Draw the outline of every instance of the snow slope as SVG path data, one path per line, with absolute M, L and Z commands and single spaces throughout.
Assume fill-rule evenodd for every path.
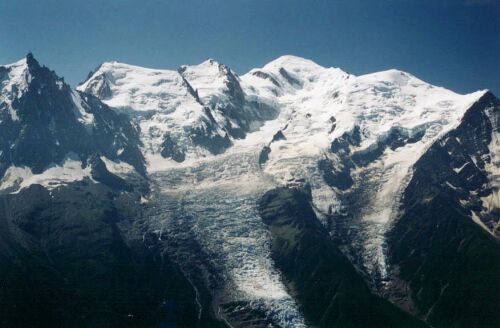
M 196 91 L 200 99 L 205 103 L 217 103 L 223 100 L 227 100 L 228 85 L 230 82 L 231 75 L 236 79 L 233 72 L 226 66 L 217 62 L 213 59 L 209 59 L 198 65 L 186 66 L 188 65 L 182 66 L 179 70 L 184 78 L 185 77 Z
M 16 112 L 11 105 L 13 101 L 20 98 L 28 87 L 31 77 L 28 70 L 27 59 L 24 58 L 16 62 L 8 65 L 0 66 L 0 110 L 8 110 L 12 120 L 14 121 L 18 120 Z
M 120 111 L 128 114 L 139 124 L 142 134 L 145 156 L 151 162 L 162 162 L 158 165 L 166 164 L 159 155 L 164 139 L 168 135 L 178 144 L 199 156 L 208 155 L 207 151 L 195 146 L 190 138 L 189 131 L 195 128 L 208 129 L 210 118 L 189 84 L 176 70 L 156 70 L 115 62 L 108 62 L 101 65 L 86 82 L 79 86 L 78 90 L 87 92 L 98 96 L 108 105 Z M 224 137 L 224 131 L 214 123 L 214 133 Z
M 29 167 L 20 167 L 12 166 L 8 168 L 4 176 L 0 181 L 0 191 L 7 191 L 12 193 L 16 193 L 23 189 L 28 187 L 33 184 L 38 184 L 43 186 L 49 190 L 74 181 L 80 181 L 86 178 L 93 180 L 91 176 L 91 168 L 89 165 L 82 169 L 83 164 L 79 158 L 73 154 L 71 154 L 59 165 L 55 164 L 40 174 L 34 174 Z

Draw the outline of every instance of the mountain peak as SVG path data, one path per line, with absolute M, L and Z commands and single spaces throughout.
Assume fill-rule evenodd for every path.
M 307 68 L 320 69 L 324 69 L 324 67 L 314 62 L 314 61 L 297 56 L 293 55 L 283 55 L 270 62 L 264 66 L 264 69 L 272 69 L 281 68 L 288 69 Z
M 358 76 L 358 79 L 363 82 L 375 84 L 380 83 L 388 83 L 392 85 L 399 86 L 409 85 L 410 84 L 414 86 L 420 86 L 430 88 L 435 87 L 430 84 L 407 72 L 397 69 L 389 69 L 383 71 L 375 72 Z
M 23 58 L 16 61 L 12 63 L 1 65 L 0 66 L 8 70 L 10 70 L 16 68 L 26 68 L 27 64 L 27 59 L 28 58 L 24 57 Z
M 221 64 L 220 62 L 213 58 L 208 58 L 198 65 L 198 66 L 202 66 L 217 65 L 217 66 Z
M 28 52 L 25 58 L 26 58 L 27 61 L 31 61 L 35 60 L 34 56 L 32 52 Z
M 286 88 L 287 92 L 296 92 L 294 90 L 315 88 L 314 84 L 319 81 L 335 81 L 339 82 L 348 78 L 349 74 L 338 68 L 328 67 L 324 67 L 311 60 L 292 55 L 284 55 L 268 63 L 261 68 L 257 68 L 253 69 L 241 78 L 249 79 L 248 83 L 267 84 L 269 88 L 273 89 L 272 93 L 282 93 Z
M 31 78 L 27 56 L 11 64 L 0 66 L 0 103 L 5 102 L 9 111 L 11 118 L 14 121 L 19 120 L 16 112 L 11 105 L 14 101 L 22 96 L 28 88 Z
M 179 69 L 179 73 L 192 85 L 194 89 L 198 90 L 199 94 L 202 99 L 208 100 L 212 98 L 220 100 L 220 96 L 229 89 L 237 88 L 239 90 L 240 88 L 237 75 L 228 66 L 210 58 L 197 65 L 183 66 Z
M 34 56 L 32 52 L 30 52 L 26 55 L 25 60 L 25 62 L 27 66 L 31 69 L 36 69 L 40 68 L 40 64 L 39 63 L 34 57 Z
M 234 74 L 230 68 L 226 65 L 212 58 L 208 58 L 199 64 L 195 65 L 183 65 L 179 68 L 181 73 L 189 70 L 192 71 L 197 71 L 204 74 L 217 75 L 223 75 Z

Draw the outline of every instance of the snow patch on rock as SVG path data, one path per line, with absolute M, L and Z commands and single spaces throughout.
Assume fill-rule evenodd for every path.
M 4 176 L 0 182 L 0 190 L 15 193 L 34 184 L 38 184 L 43 186 L 48 189 L 53 189 L 66 184 L 88 178 L 92 180 L 91 173 L 91 168 L 88 164 L 85 168 L 82 167 L 82 163 L 77 156 L 69 154 L 59 165 L 54 164 L 40 174 L 33 174 L 30 168 L 26 167 L 22 167 L 12 166 L 8 168 Z
M 122 161 L 116 160 L 118 161 L 113 161 L 104 156 L 99 157 L 105 164 L 107 170 L 112 173 L 119 176 L 126 176 L 131 173 L 135 171 L 134 167 L 127 163 Z
M 27 60 L 28 59 L 24 58 L 16 62 L 8 65 L 0 66 L 0 103 L 4 102 L 12 120 L 16 121 L 19 119 L 15 110 L 12 106 L 13 101 L 20 98 L 24 94 L 28 87 L 31 78 L 28 67 Z

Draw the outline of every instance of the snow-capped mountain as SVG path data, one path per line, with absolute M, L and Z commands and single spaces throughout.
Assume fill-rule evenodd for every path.
M 161 157 L 181 162 L 188 158 L 196 158 L 221 153 L 231 145 L 230 137 L 237 138 L 244 137 L 246 132 L 259 125 L 261 121 L 274 116 L 273 109 L 261 104 L 246 101 L 237 76 L 229 68 L 212 60 L 208 60 L 197 66 L 184 66 L 177 70 L 155 70 L 114 62 L 103 64 L 91 74 L 88 80 L 78 87 L 79 91 L 92 94 L 120 112 L 128 113 L 141 128 L 144 153 L 151 163 L 161 161 Z
M 19 186 L 26 187 L 33 183 L 37 183 L 47 186 L 55 186 L 61 183 L 92 177 L 92 163 L 101 162 L 101 157 L 132 167 L 141 174 L 145 173 L 144 160 L 138 147 L 140 143 L 136 130 L 126 117 L 117 114 L 90 94 L 83 94 L 73 90 L 51 71 L 47 67 L 41 67 L 30 53 L 27 57 L 13 64 L 0 67 L 1 92 L 0 115 L 0 173 L 2 177 L 0 189 L 18 190 Z
M 212 58 L 198 65 L 182 66 L 176 70 L 158 70 L 114 62 L 103 63 L 74 91 L 48 69 L 39 65 L 31 55 L 15 64 L 0 67 L 1 94 L 0 123 L 3 132 L 0 147 L 0 189 L 6 194 L 30 189 L 32 183 L 62 189 L 87 176 L 92 185 L 101 184 L 133 194 L 133 207 L 140 208 L 128 225 L 119 225 L 128 245 L 137 242 L 174 262 L 194 292 L 198 320 L 209 318 L 233 326 L 332 326 L 355 322 L 357 305 L 367 309 L 374 326 L 424 326 L 399 308 L 432 325 L 443 326 L 443 316 L 453 316 L 457 326 L 464 326 L 475 314 L 464 310 L 464 304 L 450 304 L 465 274 L 475 276 L 462 265 L 472 256 L 460 240 L 474 240 L 487 250 L 474 255 L 479 259 L 498 254 L 499 200 L 499 102 L 488 90 L 462 95 L 429 84 L 408 73 L 394 70 L 356 76 L 335 68 L 325 68 L 309 60 L 286 55 L 241 76 Z M 434 236 L 431 243 L 419 230 L 431 229 L 436 215 L 464 227 Z M 456 255 L 453 267 L 441 268 L 447 277 L 433 272 L 437 252 L 423 245 L 433 245 Z M 484 322 L 495 319 L 493 305 L 481 303 L 479 294 L 472 289 L 466 296 L 484 309 Z M 417 284 L 411 271 L 417 265 L 426 273 Z M 326 286 L 308 285 L 309 280 L 329 281 Z M 326 251 L 318 254 L 314 240 Z M 418 253 L 421 260 L 405 261 Z M 496 267 L 485 269 L 492 276 Z M 438 275 L 441 283 L 431 283 Z

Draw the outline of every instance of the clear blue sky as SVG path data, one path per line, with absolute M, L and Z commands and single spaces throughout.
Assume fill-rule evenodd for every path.
M 488 87 L 500 96 L 500 0 L 440 0 L 292 1 L 259 1 L 255 0 L 199 1 L 178 0 L 162 1 L 143 0 L 139 1 L 69 0 L 62 1 L 44 0 L 0 0 L 0 64 L 13 62 L 32 50 L 37 59 L 54 70 L 73 86 L 84 79 L 89 71 L 104 61 L 115 60 L 143 66 L 159 68 L 175 68 L 182 64 L 196 64 L 209 57 L 217 59 L 242 74 L 254 67 L 258 67 L 283 54 L 293 54 L 311 59 L 322 65 L 339 67 L 353 74 L 360 74 L 393 68 L 408 71 L 429 82 L 460 92 L 468 92 Z

